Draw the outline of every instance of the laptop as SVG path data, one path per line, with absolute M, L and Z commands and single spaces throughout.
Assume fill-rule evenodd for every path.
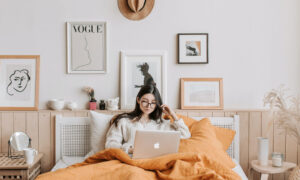
M 178 131 L 155 131 L 137 130 L 135 136 L 134 147 L 133 152 L 132 159 L 139 159 L 152 158 L 164 155 L 173 153 L 177 153 L 178 151 L 180 139 L 180 132 Z

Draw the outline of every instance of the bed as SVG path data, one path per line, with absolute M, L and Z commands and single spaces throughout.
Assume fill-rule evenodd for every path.
M 90 118 L 86 117 L 62 117 L 61 115 L 57 115 L 56 118 L 56 138 L 55 136 L 56 144 L 55 142 L 56 147 L 55 156 L 56 163 L 51 172 L 61 168 L 64 168 L 73 164 L 84 161 L 86 155 L 90 150 Z M 236 134 L 234 139 L 227 152 L 236 164 L 236 167 L 232 169 L 244 180 L 248 179 L 244 172 L 239 164 L 239 115 L 235 115 L 232 117 L 209 117 L 212 124 L 216 126 L 235 130 Z M 200 120 L 204 117 L 191 117 L 197 120 Z

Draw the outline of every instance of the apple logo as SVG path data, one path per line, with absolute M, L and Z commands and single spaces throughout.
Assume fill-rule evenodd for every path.
M 158 146 L 160 146 L 159 142 L 156 142 L 154 145 L 154 149 L 159 149 L 160 147 Z

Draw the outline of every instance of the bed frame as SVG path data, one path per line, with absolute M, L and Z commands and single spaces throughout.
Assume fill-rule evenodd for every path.
M 90 150 L 90 117 L 63 117 L 60 115 L 56 115 L 56 121 L 55 130 L 56 134 L 55 141 L 56 139 L 55 147 L 56 151 L 55 152 L 55 158 L 56 162 L 64 156 L 85 156 Z M 229 156 L 239 162 L 239 115 L 235 115 L 231 117 L 208 117 L 213 125 L 220 127 L 231 129 L 236 131 L 235 137 L 232 143 L 226 152 L 230 155 Z M 204 118 L 202 117 L 191 117 L 197 120 Z

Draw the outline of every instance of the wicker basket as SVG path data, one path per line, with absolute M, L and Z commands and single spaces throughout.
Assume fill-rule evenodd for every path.
M 290 173 L 289 180 L 300 180 L 300 165 L 298 165 L 298 166 L 294 168 L 292 172 Z

